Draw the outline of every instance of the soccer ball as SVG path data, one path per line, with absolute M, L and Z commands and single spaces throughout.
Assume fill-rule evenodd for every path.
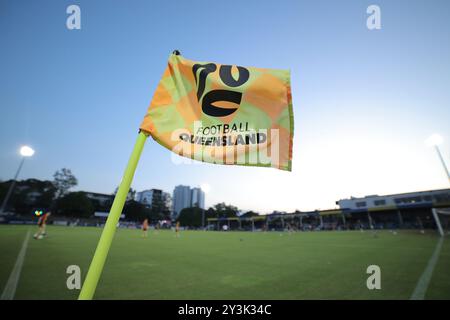
M 44 238 L 44 236 L 42 234 L 38 236 L 37 239 L 40 240 Z

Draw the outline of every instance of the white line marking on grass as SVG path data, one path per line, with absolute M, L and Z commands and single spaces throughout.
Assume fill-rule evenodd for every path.
M 441 249 L 443 243 L 444 237 L 440 237 L 437 244 L 432 256 L 428 262 L 427 266 L 420 278 L 417 284 L 415 289 L 410 298 L 410 300 L 424 300 L 426 292 L 428 288 L 435 266 L 437 263 Z
M 3 300 L 13 300 L 14 298 L 21 272 L 26 252 L 30 234 L 30 230 L 28 230 L 15 264 L 7 282 L 0 299 Z

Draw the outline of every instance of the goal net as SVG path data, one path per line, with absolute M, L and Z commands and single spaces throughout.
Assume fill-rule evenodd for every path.
M 437 227 L 438 231 L 441 236 L 450 235 L 450 208 L 433 208 L 432 211 Z

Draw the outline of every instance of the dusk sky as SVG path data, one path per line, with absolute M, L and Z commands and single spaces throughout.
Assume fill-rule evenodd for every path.
M 142 120 L 172 51 L 177 48 L 188 59 L 238 65 L 291 70 L 295 128 L 292 173 L 266 168 L 215 165 L 202 163 L 176 164 L 172 153 L 151 139 L 147 141 L 132 186 L 136 190 L 156 188 L 172 193 L 174 186 L 181 184 L 193 186 L 210 185 L 210 191 L 206 196 L 207 207 L 223 201 L 245 210 L 253 209 L 264 213 L 274 210 L 309 210 L 334 208 L 336 200 L 349 197 L 448 188 L 449 183 L 435 151 L 424 143 L 428 136 L 437 132 L 445 139 L 440 150 L 450 165 L 450 1 L 438 1 L 139 1 L 0 1 L 0 180 L 12 179 L 20 161 L 19 147 L 27 143 L 37 151 L 32 158 L 26 160 L 19 179 L 33 178 L 50 179 L 55 171 L 64 167 L 71 169 L 80 182 L 74 190 L 112 193 L 120 181 Z M 66 7 L 76 3 L 81 9 L 81 30 L 68 30 Z M 368 30 L 366 9 L 373 3 L 381 8 L 381 30 Z

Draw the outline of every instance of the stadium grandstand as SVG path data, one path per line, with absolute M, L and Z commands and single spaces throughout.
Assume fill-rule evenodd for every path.
M 314 230 L 347 230 L 370 229 L 432 229 L 441 230 L 445 233 L 449 228 L 449 218 L 448 209 L 450 205 L 450 189 L 433 190 L 389 195 L 380 196 L 372 195 L 361 198 L 354 197 L 337 201 L 338 209 L 309 211 L 305 212 L 297 211 L 293 213 L 287 213 L 275 212 L 271 214 L 251 217 L 238 217 L 208 218 L 208 230 L 223 230 L 223 225 L 228 230 L 270 231 L 289 230 L 299 230 L 303 231 Z

